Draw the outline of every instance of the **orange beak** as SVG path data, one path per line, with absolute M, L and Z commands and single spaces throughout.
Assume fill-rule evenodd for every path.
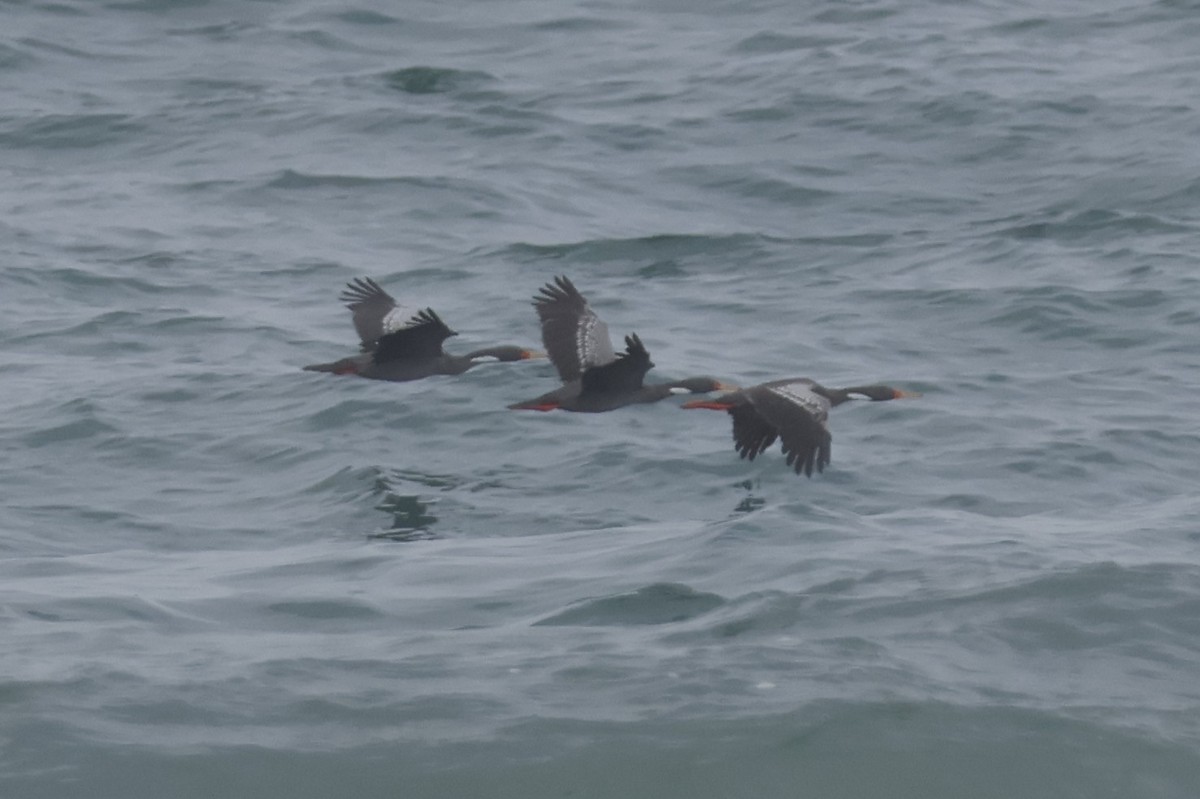
M 893 399 L 914 398 L 918 398 L 923 395 L 919 392 L 902 391 L 897 389 L 898 390 L 894 390 Z
M 544 352 L 535 350 L 522 350 L 521 355 L 522 360 L 547 358 L 548 354 Z

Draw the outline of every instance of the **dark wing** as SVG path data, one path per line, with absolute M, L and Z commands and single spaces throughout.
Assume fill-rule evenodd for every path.
M 449 337 L 457 334 L 448 327 L 431 308 L 426 308 L 418 313 L 401 329 L 383 335 L 379 338 L 373 354 L 374 364 L 380 364 L 400 360 L 420 361 L 439 358 L 444 355 L 442 344 Z
M 561 276 L 543 286 L 533 302 L 541 323 L 543 345 L 565 384 L 579 379 L 587 369 L 611 363 L 616 359 L 606 325 L 594 312 L 568 278 Z
M 647 352 L 639 338 L 635 334 L 625 337 L 626 351 L 607 364 L 586 369 L 583 373 L 581 381 L 581 394 L 635 393 L 642 388 L 645 375 L 653 365 Z
M 796 472 L 811 476 L 814 468 L 820 473 L 830 461 L 831 449 L 831 435 L 826 425 L 830 405 L 829 400 L 812 390 L 812 382 L 807 380 L 777 381 L 753 387 L 745 392 L 757 413 L 777 431 L 788 466 L 793 466 Z
M 398 327 L 397 311 L 398 307 L 394 299 L 371 278 L 367 277 L 350 281 L 339 298 L 353 314 L 353 323 L 359 336 L 364 351 L 372 349 L 381 337 Z
M 733 420 L 733 436 L 736 449 L 741 457 L 752 461 L 759 454 L 767 449 L 776 439 L 778 433 L 775 427 L 759 414 L 755 407 L 748 403 L 731 406 L 728 411 Z

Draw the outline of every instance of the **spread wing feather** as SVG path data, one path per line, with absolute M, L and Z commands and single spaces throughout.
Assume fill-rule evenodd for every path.
M 778 431 L 749 404 L 740 404 L 728 409 L 733 421 L 733 436 L 736 449 L 741 457 L 752 461 L 759 454 L 765 451 L 776 439 Z
M 607 326 L 595 313 L 568 278 L 560 276 L 541 288 L 533 302 L 541 324 L 543 345 L 565 384 L 580 379 L 586 370 L 612 363 L 617 357 L 613 349 Z
M 438 358 L 444 355 L 442 344 L 448 338 L 457 334 L 446 325 L 431 308 L 426 308 L 415 315 L 400 329 L 382 335 L 377 341 L 373 354 L 373 363 L 380 364 L 400 360 L 422 360 Z
M 786 461 L 796 472 L 811 476 L 814 469 L 820 473 L 831 460 L 831 435 L 827 427 L 829 400 L 812 390 L 812 382 L 807 380 L 785 380 L 759 385 L 747 391 L 747 396 L 756 412 L 777 431 Z
M 372 350 L 382 337 L 403 327 L 405 318 L 410 312 L 398 306 L 393 297 L 386 292 L 376 281 L 368 277 L 353 279 L 338 297 L 353 314 L 353 323 L 358 334 L 364 351 Z
M 644 376 L 653 366 L 647 351 L 637 335 L 631 334 L 625 338 L 626 350 L 609 363 L 588 368 L 583 372 L 581 382 L 581 393 L 635 393 L 643 387 Z

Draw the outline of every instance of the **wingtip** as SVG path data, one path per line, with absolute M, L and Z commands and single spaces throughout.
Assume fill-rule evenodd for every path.
M 532 304 L 537 307 L 573 299 L 587 302 L 566 275 L 559 275 L 542 285 L 532 299 Z

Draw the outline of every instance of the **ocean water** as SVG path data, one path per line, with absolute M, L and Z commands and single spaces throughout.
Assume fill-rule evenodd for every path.
M 978 797 L 1195 798 L 1200 782 L 1200 299 L 1200 8 L 1194 2 L 721 2 L 711 0 L 340 3 L 207 0 L 0 3 L 0 303 L 0 796 L 37 797 Z M 797 478 L 774 447 L 751 464 L 736 458 L 725 414 L 679 410 L 677 399 L 600 415 L 513 413 L 504 407 L 557 385 L 547 362 L 489 365 L 460 376 L 393 384 L 305 373 L 299 367 L 352 353 L 356 338 L 336 295 L 348 279 L 372 275 L 407 305 L 433 307 L 460 334 L 447 349 L 539 342 L 530 296 L 556 274 L 570 275 L 617 335 L 638 332 L 664 378 L 706 373 L 741 383 L 804 375 L 834 386 L 879 381 L 923 392 L 921 400 L 843 406 L 832 413 L 833 462 L 822 476 Z

